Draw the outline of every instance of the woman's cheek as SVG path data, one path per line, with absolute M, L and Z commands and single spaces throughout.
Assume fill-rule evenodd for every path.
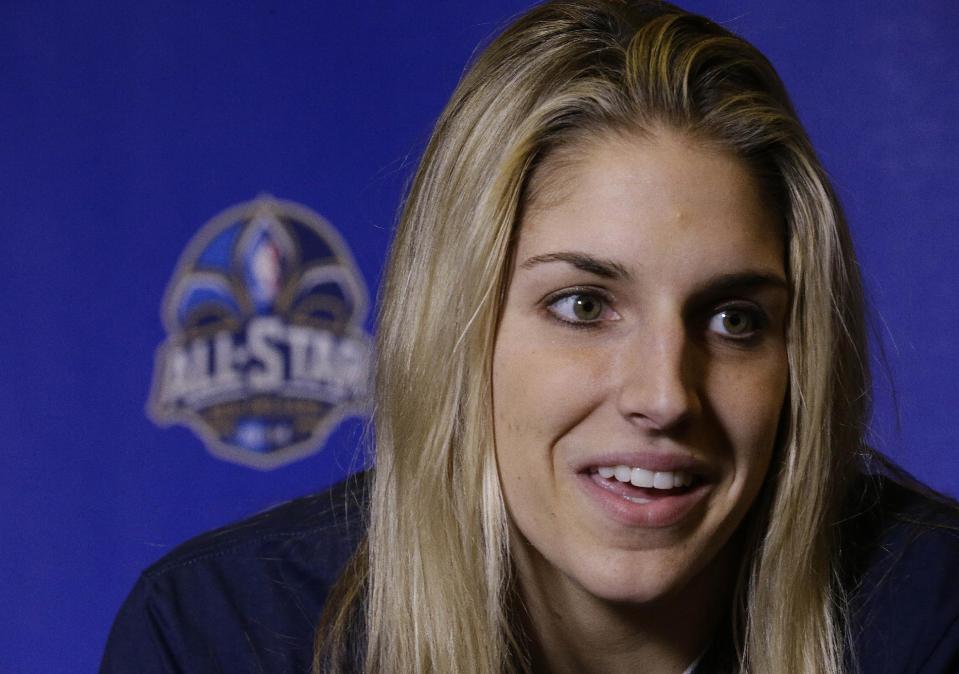
M 721 428 L 729 438 L 734 451 L 746 455 L 738 457 L 737 465 L 757 469 L 764 473 L 773 452 L 788 383 L 788 372 L 785 349 L 777 349 L 747 366 L 740 364 L 735 367 L 713 369 L 706 384 L 706 396 Z

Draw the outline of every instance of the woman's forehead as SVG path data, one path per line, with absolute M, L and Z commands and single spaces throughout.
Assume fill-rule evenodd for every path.
M 645 126 L 636 125 L 591 129 L 582 129 L 569 133 L 565 139 L 552 144 L 536 163 L 527 180 L 524 192 L 523 213 L 532 212 L 545 205 L 554 204 L 569 195 L 597 165 L 608 164 L 612 159 L 621 165 L 635 162 L 637 149 L 667 147 L 682 151 L 682 160 L 702 157 L 704 165 L 708 162 L 730 168 L 734 165 L 744 177 L 748 174 L 754 190 L 761 193 L 767 186 L 755 176 L 749 164 L 737 156 L 726 143 L 716 140 L 697 130 L 677 127 L 666 122 L 658 122 Z M 667 180 L 669 171 L 677 162 L 663 164 L 661 174 Z M 650 171 L 648 176 L 654 176 L 656 172 Z
M 516 256 L 541 255 L 548 249 L 587 247 L 613 255 L 619 251 L 676 250 L 675 259 L 710 255 L 733 257 L 774 250 L 781 261 L 783 245 L 779 215 L 768 209 L 759 184 L 745 163 L 732 155 L 673 131 L 640 137 L 617 134 L 575 148 L 575 152 L 557 156 L 554 165 L 545 160 L 540 179 L 522 218 Z M 709 250 L 697 250 L 700 242 L 709 244 Z M 682 255 L 682 247 L 688 249 L 689 255 Z

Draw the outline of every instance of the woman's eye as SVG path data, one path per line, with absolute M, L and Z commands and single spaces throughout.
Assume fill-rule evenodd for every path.
M 746 339 L 755 335 L 760 326 L 760 320 L 754 311 L 740 308 L 725 308 L 712 315 L 709 324 L 709 330 L 722 336 L 737 339 Z
M 557 298 L 547 305 L 548 310 L 555 316 L 565 322 L 577 324 L 589 324 L 604 320 L 614 319 L 618 317 L 609 307 L 606 300 L 596 295 L 587 293 L 574 293 Z

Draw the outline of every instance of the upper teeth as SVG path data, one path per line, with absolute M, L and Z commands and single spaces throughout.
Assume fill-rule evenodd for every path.
M 689 486 L 693 483 L 693 475 L 686 471 L 652 471 L 641 468 L 632 468 L 626 465 L 599 467 L 597 471 L 602 478 L 614 478 L 620 482 L 629 483 L 638 487 L 661 489 L 668 489 Z

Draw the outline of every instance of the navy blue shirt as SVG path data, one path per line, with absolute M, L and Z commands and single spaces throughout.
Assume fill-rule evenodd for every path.
M 364 480 L 356 480 L 315 496 L 299 499 L 238 524 L 205 534 L 179 547 L 144 572 L 116 618 L 101 666 L 101 674 L 129 673 L 218 672 L 229 674 L 310 672 L 317 622 L 329 589 L 364 534 Z M 849 630 L 853 641 L 852 652 L 863 674 L 959 674 L 959 515 L 955 509 L 888 481 L 870 479 L 857 512 L 842 524 L 843 565 L 851 607 Z M 716 653 L 705 656 L 696 674 L 713 674 L 723 658 Z

